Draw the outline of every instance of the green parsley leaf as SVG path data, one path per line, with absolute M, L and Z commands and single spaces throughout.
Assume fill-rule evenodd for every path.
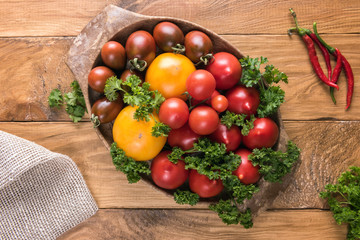
M 276 113 L 281 104 L 284 102 L 285 98 L 285 92 L 278 86 L 271 86 L 266 89 L 261 88 L 260 91 L 260 100 L 261 104 L 259 106 L 257 110 L 258 116 L 261 118 L 265 117 L 270 116 Z
M 247 115 L 245 114 L 239 114 L 233 113 L 229 111 L 226 111 L 224 115 L 221 118 L 221 123 L 225 125 L 228 129 L 232 127 L 231 126 L 235 125 L 239 127 L 241 127 L 241 132 L 243 136 L 247 136 L 249 132 L 254 126 L 255 116 L 253 115 L 250 116 L 250 119 L 247 119 Z
M 115 101 L 119 96 L 118 90 L 119 91 L 124 91 L 123 87 L 122 89 L 123 83 L 123 81 L 118 79 L 116 76 L 111 76 L 113 77 L 108 78 L 104 89 L 104 93 L 106 97 L 109 101 Z
M 267 58 L 261 57 L 260 59 L 258 58 L 250 58 L 248 55 L 247 57 L 240 59 L 240 61 L 242 68 L 242 76 L 240 82 L 247 87 L 252 87 L 258 84 L 262 77 L 262 75 L 260 71 L 260 65 L 268 62 Z
M 155 124 L 152 128 L 152 133 L 151 131 L 152 136 L 157 137 L 162 136 L 167 137 L 169 132 L 171 131 L 171 128 L 167 125 L 161 122 L 157 122 L 157 120 Z
M 178 160 L 182 158 L 182 157 L 185 153 L 186 152 L 181 149 L 182 148 L 177 147 L 173 147 L 172 150 L 172 152 L 167 156 L 169 160 L 170 161 L 175 164 L 177 164 Z
M 200 198 L 198 194 L 190 192 L 191 191 L 185 190 L 185 191 L 177 189 L 175 193 L 174 194 L 174 198 L 175 202 L 182 205 L 184 204 L 188 204 L 192 206 L 196 205 L 199 201 Z
M 258 192 L 260 190 L 259 187 L 254 184 L 244 185 L 246 184 L 241 183 L 238 177 L 234 175 L 229 175 L 224 179 L 222 179 L 224 187 L 230 192 L 237 203 L 242 204 L 245 199 L 251 199 L 254 193 Z
M 64 100 L 66 104 L 66 109 L 65 109 L 68 114 L 70 118 L 74 123 L 79 122 L 87 111 L 84 97 L 79 84 L 76 80 L 71 83 L 71 85 L 72 91 L 64 94 Z
M 53 89 L 50 94 L 48 98 L 48 102 L 50 107 L 55 107 L 59 109 L 64 103 L 63 95 L 59 89 Z
M 338 180 L 336 184 L 329 184 L 325 186 L 325 191 L 321 192 L 320 195 L 321 198 L 327 199 L 330 209 L 333 213 L 333 217 L 339 225 L 343 223 L 348 223 L 348 228 L 347 239 L 354 239 L 352 240 L 360 239 L 360 167 L 352 166 L 349 171 L 342 173 Z
M 263 77 L 265 81 L 269 84 L 275 83 L 279 83 L 281 81 L 285 83 L 288 83 L 288 79 L 287 75 L 283 72 L 281 72 L 276 68 L 272 65 L 267 65 L 265 68 L 265 72 L 263 73 Z
M 128 182 L 130 183 L 134 183 L 138 182 L 141 178 L 141 174 L 147 174 L 147 175 L 151 174 L 151 171 L 148 162 L 142 161 L 135 161 L 133 158 L 126 156 L 125 152 L 122 149 L 118 148 L 116 143 L 114 142 L 111 146 L 110 152 L 113 162 L 114 166 L 115 164 L 116 169 L 124 173 L 127 177 Z

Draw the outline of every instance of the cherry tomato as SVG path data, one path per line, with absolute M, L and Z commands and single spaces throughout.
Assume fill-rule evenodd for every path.
M 260 179 L 259 166 L 253 166 L 252 162 L 248 159 L 248 157 L 251 153 L 252 152 L 246 149 L 240 149 L 235 152 L 235 153 L 241 157 L 241 163 L 237 169 L 233 172 L 233 175 L 236 175 L 242 183 L 247 185 L 249 184 L 253 184 L 255 183 Z
M 206 106 L 198 106 L 191 111 L 189 118 L 189 125 L 192 130 L 196 133 L 200 135 L 208 135 L 214 132 L 217 128 L 219 123 L 219 119 L 218 115 L 215 110 L 210 107 Z
M 188 121 L 189 115 L 189 109 L 187 105 L 182 99 L 176 98 L 169 98 L 162 103 L 160 107 L 159 113 L 159 117 L 160 121 L 164 123 L 173 129 L 177 129 L 181 127 Z
M 268 118 L 259 118 L 254 121 L 254 128 L 250 130 L 248 135 L 247 136 L 243 136 L 243 141 L 244 145 L 250 149 L 258 148 L 259 149 L 263 147 L 269 148 L 273 146 L 274 146 L 277 141 L 279 134 L 279 129 L 275 122 L 272 119 Z
M 157 45 L 160 49 L 166 52 L 173 52 L 172 46 L 173 47 L 174 47 L 178 44 L 184 44 L 184 35 L 181 29 L 176 25 L 170 22 L 161 22 L 154 27 L 153 34 L 154 38 Z
M 177 164 L 171 163 L 167 156 L 172 151 L 163 151 L 152 160 L 151 165 L 151 176 L 155 184 L 160 187 L 166 189 L 175 189 L 181 186 L 188 179 L 189 171 L 185 169 L 185 162 L 179 159 Z
M 189 184 L 191 191 L 197 193 L 200 197 L 204 198 L 208 198 L 213 197 L 217 195 L 222 191 L 224 187 L 222 182 L 221 179 L 211 180 L 206 176 L 198 173 L 196 170 L 192 169 L 190 172 L 189 177 Z
M 260 99 L 258 90 L 252 87 L 248 88 L 244 86 L 236 86 L 228 91 L 226 94 L 229 103 L 228 108 L 229 111 L 232 112 L 239 114 L 245 114 L 249 116 L 252 114 L 256 114 L 257 110 L 258 107 L 260 103 Z
M 104 63 L 109 67 L 113 69 L 120 70 L 124 68 L 126 64 L 126 55 L 124 47 L 119 43 L 115 41 L 110 41 L 106 43 L 105 43 L 101 50 L 101 57 Z
M 185 55 L 192 61 L 196 63 L 200 61 L 200 57 L 207 55 L 207 54 L 212 53 L 213 49 L 213 45 L 211 40 L 205 33 L 198 31 L 195 30 L 190 32 L 186 34 L 184 43 L 185 47 Z
M 237 149 L 241 143 L 242 136 L 241 133 L 240 129 L 236 126 L 234 125 L 229 129 L 224 125 L 223 124 L 219 124 L 216 130 L 210 135 L 210 139 L 219 143 L 223 143 L 226 145 L 227 151 L 233 151 Z
M 121 80 L 125 81 L 127 78 L 128 77 L 132 75 L 136 75 L 137 76 L 143 81 L 144 81 L 144 77 L 142 73 L 138 71 L 126 69 L 126 70 L 123 71 L 120 77 Z
M 151 132 L 154 125 L 155 127 L 155 121 L 160 121 L 156 113 L 153 113 L 154 117 L 149 120 L 148 122 L 144 121 L 139 121 L 133 118 L 136 108 L 137 107 L 127 106 L 121 111 L 115 120 L 113 127 L 113 138 L 119 148 L 123 149 L 128 157 L 132 157 L 135 161 L 146 161 L 151 159 L 158 155 L 164 146 L 166 142 L 166 137 L 156 137 L 152 136 Z
M 224 90 L 229 89 L 236 85 L 239 81 L 241 77 L 242 72 L 242 68 L 240 63 L 238 59 L 233 55 L 229 53 L 225 52 L 219 52 L 214 55 L 214 60 L 209 63 L 206 67 L 206 70 L 213 74 L 216 81 L 216 89 Z
M 156 57 L 155 59 L 149 67 L 146 73 L 145 80 L 147 82 L 150 84 L 150 90 L 157 90 L 166 98 L 179 97 L 183 99 L 187 98 L 183 94 L 186 90 L 186 81 L 189 75 L 196 70 L 194 64 L 186 57 L 180 54 L 168 53 L 163 53 Z
M 212 108 L 213 108 L 218 112 L 224 112 L 228 107 L 228 101 L 226 97 L 222 95 L 218 95 L 212 98 L 211 99 L 211 104 Z
M 173 129 L 169 132 L 168 137 L 168 142 L 171 147 L 175 147 L 175 146 L 179 147 L 183 150 L 188 150 L 192 148 L 193 148 L 195 142 L 197 142 L 200 137 L 201 136 L 197 134 L 193 131 L 191 129 L 187 123 L 185 125 L 178 129 Z
M 96 91 L 100 93 L 104 93 L 104 89 L 106 82 L 107 79 L 112 76 L 115 76 L 115 74 L 112 70 L 107 67 L 103 66 L 100 66 L 93 68 L 90 72 L 88 76 L 88 83 L 91 88 Z
M 101 124 L 106 123 L 108 123 L 116 119 L 116 118 L 122 109 L 123 107 L 123 102 L 121 98 L 119 98 L 115 101 L 111 102 L 106 97 L 102 97 L 104 98 L 99 99 L 93 104 L 92 109 L 92 113 L 96 116 L 97 116 Z
M 200 69 L 195 71 L 188 76 L 186 83 L 186 88 L 189 94 L 195 99 L 201 101 L 207 98 L 211 97 L 211 96 L 215 89 L 216 85 L 215 79 L 214 78 L 211 73 L 205 70 Z
M 154 59 L 155 57 L 156 50 L 156 46 L 155 41 L 151 34 L 145 31 L 141 30 L 134 32 L 128 37 L 125 47 L 128 59 L 132 60 L 136 58 L 137 60 L 141 60 L 146 62 L 146 66 L 149 66 Z M 140 68 L 135 67 L 138 69 Z

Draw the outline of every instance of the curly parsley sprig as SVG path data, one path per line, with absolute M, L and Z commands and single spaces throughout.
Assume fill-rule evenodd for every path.
M 255 116 L 253 115 L 250 116 L 250 119 L 247 119 L 247 115 L 245 114 L 238 114 L 228 111 L 226 111 L 224 115 L 221 118 L 221 123 L 223 124 L 229 129 L 234 125 L 241 127 L 241 133 L 243 136 L 247 136 L 248 135 L 250 130 L 255 127 L 254 126 Z

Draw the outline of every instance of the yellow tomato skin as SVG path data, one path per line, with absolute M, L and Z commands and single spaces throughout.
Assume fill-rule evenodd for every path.
M 123 149 L 128 157 L 132 157 L 135 161 L 145 161 L 150 160 L 156 156 L 161 151 L 164 146 L 166 142 L 167 137 L 153 137 L 151 134 L 152 127 L 155 125 L 155 121 L 160 121 L 155 112 L 154 115 L 155 120 L 152 117 L 149 122 L 143 121 L 139 121 L 133 118 L 136 107 L 127 106 L 121 111 L 115 120 L 113 127 L 113 138 L 119 148 Z
M 158 90 L 165 98 L 180 97 L 184 99 L 184 95 L 182 95 L 186 90 L 186 81 L 189 75 L 196 70 L 194 64 L 185 56 L 180 54 L 168 53 L 163 53 L 156 57 L 149 67 L 146 73 L 145 81 L 150 84 L 150 90 Z

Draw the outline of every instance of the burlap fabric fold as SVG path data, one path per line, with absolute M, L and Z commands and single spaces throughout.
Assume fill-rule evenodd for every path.
M 84 180 L 75 163 L 68 157 L 64 155 L 52 152 L 34 143 L 7 133 L 0 131 L 0 239 L 24 239 L 29 240 L 34 239 L 38 240 L 43 239 L 55 239 L 63 233 L 93 215 L 98 210 L 97 206 L 86 185 Z

